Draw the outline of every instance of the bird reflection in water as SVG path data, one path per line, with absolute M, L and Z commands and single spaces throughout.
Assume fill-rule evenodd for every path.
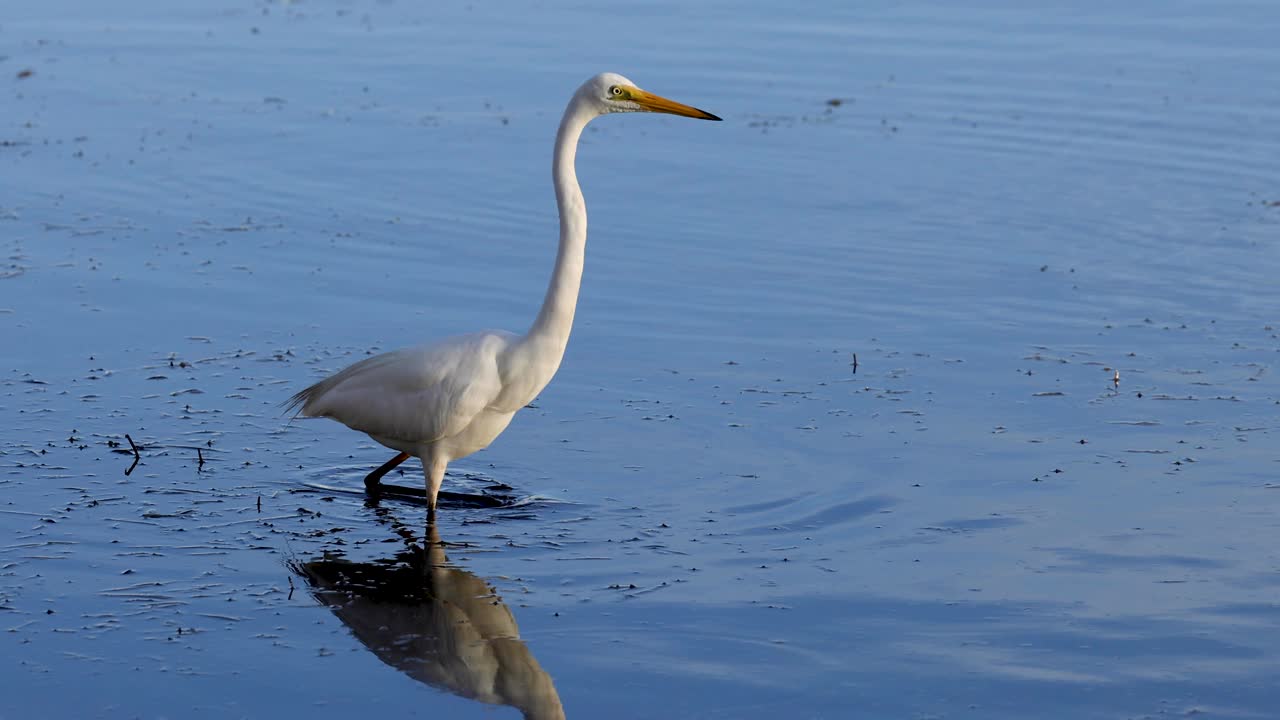
M 305 563 L 294 563 L 294 569 L 307 580 L 313 595 L 347 626 L 354 636 L 383 662 L 430 686 L 485 703 L 513 706 L 528 720 L 564 720 L 565 714 L 552 680 L 521 639 L 512 612 L 483 578 L 449 563 L 435 523 L 428 524 L 425 547 L 406 527 L 396 527 L 407 547 L 391 558 L 370 562 L 354 562 L 332 553 Z

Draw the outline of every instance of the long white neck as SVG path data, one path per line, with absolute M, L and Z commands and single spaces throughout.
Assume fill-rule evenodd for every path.
M 584 199 L 575 173 L 575 158 L 578 141 L 585 126 L 595 115 L 576 95 L 566 108 L 554 145 L 553 178 L 560 220 L 560 235 L 558 251 L 553 272 L 541 309 L 525 340 L 537 345 L 542 353 L 551 353 L 552 373 L 558 365 L 568 341 L 576 309 L 584 263 L 584 255 L 587 232 L 587 217 Z

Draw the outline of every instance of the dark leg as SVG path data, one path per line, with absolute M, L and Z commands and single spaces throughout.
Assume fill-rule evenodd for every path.
M 402 452 L 370 473 L 365 480 L 367 494 L 372 502 L 384 497 L 396 497 L 407 501 L 428 505 L 428 518 L 434 518 L 437 498 L 451 503 L 468 507 L 502 507 L 510 503 L 513 498 L 480 494 L 456 493 L 438 490 L 445 474 L 445 465 L 441 463 L 436 467 L 437 473 L 427 474 L 425 485 L 414 487 L 405 487 L 393 484 L 382 484 L 380 478 L 412 456 Z M 426 487 L 429 482 L 430 492 Z
M 382 465 L 368 474 L 365 479 L 365 484 L 368 491 L 377 491 L 382 477 L 405 461 L 411 457 L 408 453 L 401 452 Z

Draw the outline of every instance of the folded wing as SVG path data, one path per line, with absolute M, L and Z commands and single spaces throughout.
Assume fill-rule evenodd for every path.
M 502 390 L 498 359 L 510 344 L 512 336 L 506 333 L 488 331 L 448 339 L 434 344 L 384 353 L 359 362 L 293 396 L 286 406 L 302 417 L 328 417 L 374 437 L 424 445 L 454 435 L 467 427 L 475 417 L 495 400 Z

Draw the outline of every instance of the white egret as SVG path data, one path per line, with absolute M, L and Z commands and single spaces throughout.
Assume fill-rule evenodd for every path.
M 436 343 L 384 353 L 358 362 L 294 395 L 286 405 L 299 416 L 332 418 L 399 453 L 366 477 L 368 491 L 377 492 L 382 476 L 412 456 L 422 459 L 426 501 L 433 514 L 448 463 L 487 447 L 508 425 L 516 412 L 531 402 L 553 377 L 561 362 L 572 327 L 583 268 L 587 226 L 585 204 L 575 170 L 576 146 L 585 127 L 594 118 L 611 113 L 655 112 L 716 121 L 716 115 L 646 92 L 621 75 L 603 72 L 581 84 L 566 107 L 555 141 L 552 171 L 560 222 L 559 248 L 542 308 L 527 333 L 522 336 L 502 331 L 486 331 L 450 338 Z

